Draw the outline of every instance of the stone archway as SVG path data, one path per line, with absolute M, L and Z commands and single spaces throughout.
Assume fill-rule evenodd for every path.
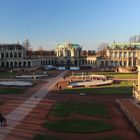
M 9 68 L 9 62 L 6 62 L 6 67 Z
M 23 67 L 26 67 L 26 61 L 23 62 Z
M 17 62 L 15 60 L 14 65 L 14 67 L 17 67 Z
M 21 64 L 23 63 L 19 62 L 19 67 L 23 66 Z
M 10 68 L 14 67 L 13 66 L 13 62 L 11 60 L 10 64 Z
M 31 67 L 31 63 L 32 62 L 28 61 L 28 67 Z

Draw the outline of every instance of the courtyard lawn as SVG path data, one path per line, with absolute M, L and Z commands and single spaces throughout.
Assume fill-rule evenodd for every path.
M 100 86 L 92 88 L 67 88 L 62 91 L 65 93 L 80 93 L 95 94 L 113 94 L 117 95 L 117 94 L 121 95 L 119 94 L 131 95 L 132 93 L 132 83 L 134 82 L 130 81 L 123 81 L 117 84 L 108 85 L 104 86 Z
M 90 73 L 90 72 L 87 74 L 98 74 L 96 75 L 100 74 L 98 75 L 103 75 L 116 78 L 121 79 L 137 79 L 138 74 L 136 73 L 124 73 L 110 72 L 94 72 Z
M 7 72 L 0 72 L 0 78 L 9 78 L 7 79 L 12 78 L 16 78 L 14 77 L 18 75 L 18 72 L 11 72 L 13 73 Z
M 64 140 L 62 138 L 54 136 L 50 136 L 38 134 L 36 135 L 35 136 L 33 140 Z
M 98 116 L 99 117 L 108 118 L 110 117 L 110 113 L 109 115 L 107 108 L 106 110 L 106 106 L 103 103 L 99 102 L 80 102 L 76 103 L 72 102 L 61 102 L 63 103 L 58 103 L 54 105 L 50 113 L 50 115 L 58 116 L 60 117 L 64 116 L 68 116 L 72 114 L 73 113 L 80 113 L 84 115 Z
M 23 93 L 26 89 L 27 88 L 0 88 L 0 94 L 19 94 Z
M 45 125 L 44 123 L 44 127 L 45 127 L 52 130 L 60 131 L 64 132 L 79 133 L 93 133 L 107 131 L 112 130 L 114 127 L 115 126 L 109 123 L 106 123 L 102 121 L 96 120 L 78 120 L 74 119 L 72 120 L 62 120 L 46 121 Z

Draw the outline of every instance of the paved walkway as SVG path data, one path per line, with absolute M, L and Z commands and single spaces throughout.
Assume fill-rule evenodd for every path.
M 49 83 L 45 84 L 38 92 L 34 94 L 30 97 L 23 103 L 11 112 L 6 116 L 8 125 L 7 127 L 0 127 L 0 140 L 3 140 L 14 128 L 14 127 L 20 123 L 32 110 L 34 108 L 38 105 L 38 104 L 47 94 L 55 85 L 58 81 L 62 79 L 62 77 L 69 71 L 65 71 L 61 73 L 57 76 L 57 77 L 49 79 Z M 34 97 L 37 96 L 37 98 Z
M 116 100 L 116 101 L 120 106 L 123 111 L 128 118 L 135 127 L 140 134 L 140 105 L 139 105 L 134 101 L 131 99 L 119 99 L 121 100 Z

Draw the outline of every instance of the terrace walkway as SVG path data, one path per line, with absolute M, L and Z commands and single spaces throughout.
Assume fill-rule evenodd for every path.
M 21 121 L 31 112 L 33 108 L 35 108 L 38 104 L 47 94 L 55 85 L 58 81 L 62 79 L 62 77 L 69 71 L 65 71 L 61 73 L 57 76 L 57 77 L 49 79 L 49 83 L 47 83 L 37 92 L 30 97 L 24 102 L 19 106 L 16 108 L 6 116 L 8 125 L 7 127 L 0 127 L 0 140 L 2 140 L 19 124 L 20 124 Z M 34 97 L 37 96 L 37 98 Z
M 135 127 L 140 134 L 140 105 L 139 105 L 131 99 L 119 99 L 121 100 L 116 100 L 116 101 L 119 105 L 122 110 L 125 114 L 129 120 Z

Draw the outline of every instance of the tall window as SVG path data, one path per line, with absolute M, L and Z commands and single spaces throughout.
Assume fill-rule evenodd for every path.
M 13 53 L 10 53 L 10 58 L 13 58 Z
M 124 57 L 127 57 L 127 52 L 124 52 Z
M 122 57 L 122 52 L 120 52 L 119 55 L 119 57 Z
M 21 57 L 21 52 L 19 52 L 18 55 L 18 57 Z
M 120 61 L 120 66 L 122 66 L 122 61 Z
M 134 51 L 133 56 L 136 57 L 136 52 L 135 53 Z
M 129 52 L 129 57 L 132 57 L 132 52 Z
M 124 66 L 128 65 L 127 64 L 126 60 L 125 62 L 124 60 Z
M 115 52 L 115 57 L 118 57 L 118 52 Z
M 9 56 L 8 52 L 7 54 L 6 52 L 6 58 L 10 57 Z
M 14 57 L 16 58 L 17 57 L 17 53 L 14 53 Z
M 111 52 L 110 56 L 113 57 L 113 52 Z

